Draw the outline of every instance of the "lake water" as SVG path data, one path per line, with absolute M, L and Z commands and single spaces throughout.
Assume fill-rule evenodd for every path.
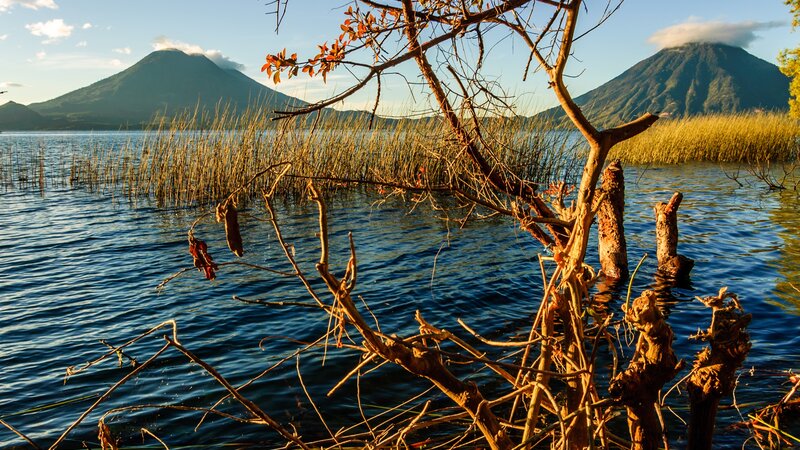
M 192 264 L 185 235 L 190 225 L 205 210 L 157 208 L 140 199 L 135 206 L 109 192 L 93 193 L 57 186 L 31 190 L 18 183 L 0 187 L 0 417 L 46 448 L 102 393 L 131 369 L 111 359 L 65 381 L 65 369 L 99 357 L 107 350 L 100 340 L 116 346 L 166 320 L 175 319 L 182 344 L 218 369 L 233 385 L 243 383 L 302 346 L 326 333 L 327 316 L 303 307 L 269 307 L 232 301 L 232 295 L 273 301 L 310 302 L 299 280 L 235 266 L 222 267 L 215 282 L 206 281 L 196 270 L 187 271 L 158 292 L 155 287 L 168 276 Z M 758 185 L 739 187 L 717 165 L 697 164 L 688 166 L 626 169 L 626 223 L 631 265 L 645 252 L 653 256 L 645 261 L 634 283 L 634 293 L 653 285 L 655 262 L 653 205 L 679 190 L 686 195 L 679 211 L 680 252 L 696 260 L 690 285 L 671 289 L 671 301 L 666 307 L 676 336 L 675 351 L 689 362 L 702 346 L 686 337 L 709 324 L 710 313 L 694 296 L 715 294 L 723 285 L 738 294 L 753 319 L 749 328 L 753 344 L 735 394 L 743 415 L 778 399 L 787 391 L 786 370 L 800 370 L 800 296 L 789 284 L 800 287 L 800 205 L 796 192 L 768 192 Z M 373 204 L 375 199 L 358 194 L 329 204 L 334 273 L 342 274 L 346 260 L 346 232 L 352 231 L 359 252 L 359 283 L 357 290 L 385 330 L 403 335 L 415 332 L 414 311 L 419 309 L 428 321 L 464 335 L 455 320 L 459 317 L 487 338 L 526 334 L 542 293 L 537 257 L 543 248 L 505 219 L 476 222 L 462 230 L 439 219 L 442 213 L 392 202 Z M 157 364 L 122 387 L 66 439 L 62 448 L 98 447 L 96 425 L 101 413 L 121 406 L 166 404 L 208 408 L 225 393 L 214 380 L 174 350 L 166 353 Z M 273 447 L 280 437 L 263 427 L 210 418 L 194 431 L 202 413 L 148 407 L 110 415 L 106 421 L 125 444 L 162 448 L 153 438 L 143 441 L 139 430 L 144 426 L 172 446 Z M 355 407 L 357 383 L 351 382 L 330 399 L 324 394 L 358 362 L 359 354 L 329 346 L 305 353 L 299 364 L 304 383 L 333 430 L 361 420 Z M 243 392 L 288 428 L 291 423 L 304 438 L 327 436 L 297 379 L 297 362 L 292 359 Z M 21 161 L 21 149 L 41 152 L 54 161 L 68 161 L 68 152 L 90 145 L 110 145 L 137 138 L 137 134 L 5 133 L 0 134 L 0 157 L 4 170 Z M 428 383 L 386 366 L 363 377 L 359 383 L 366 415 L 381 413 L 380 405 L 393 405 L 427 389 Z M 317 255 L 316 210 L 309 204 L 278 204 L 279 221 L 305 272 L 313 276 Z M 263 205 L 254 205 L 241 217 L 246 253 L 242 261 L 290 272 L 270 225 L 258 220 L 266 216 Z M 209 219 L 201 222 L 196 232 L 219 263 L 235 260 L 226 247 L 222 227 Z M 738 411 L 729 407 L 720 412 L 716 442 L 719 447 L 740 447 L 749 434 L 726 428 L 741 418 Z M 125 351 L 141 363 L 164 344 L 158 332 Z M 683 424 L 666 411 L 670 439 L 677 449 L 685 447 Z M 26 444 L 5 427 L 0 427 L 0 448 L 25 448 Z M 685 390 L 670 394 L 676 415 L 687 418 Z M 494 385 L 486 373 L 459 373 L 491 390 Z M 227 401 L 219 409 L 244 417 L 242 408 Z M 619 315 L 620 301 L 617 296 L 608 307 Z

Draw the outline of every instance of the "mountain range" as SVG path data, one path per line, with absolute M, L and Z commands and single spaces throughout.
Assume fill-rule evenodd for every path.
M 306 105 L 303 101 L 280 93 L 261 84 L 234 69 L 223 69 L 203 55 L 190 55 L 178 50 L 163 50 L 153 52 L 126 70 L 87 86 L 50 100 L 25 106 L 10 102 L 0 107 L 0 129 L 101 129 L 140 128 L 156 120 L 159 116 L 168 117 L 187 111 L 201 110 L 212 111 L 220 107 L 227 107 L 234 111 L 243 111 L 249 107 L 263 107 L 271 110 Z
M 198 109 L 211 112 L 225 106 L 233 113 L 254 107 L 272 110 L 305 105 L 303 101 L 272 90 L 236 70 L 221 68 L 203 55 L 189 55 L 178 50 L 160 50 L 152 53 L 122 72 L 48 101 L 26 105 L 10 102 L 0 106 L 0 130 L 83 129 L 143 128 L 164 117 Z M 635 65 L 607 83 L 575 98 L 588 118 L 599 127 L 618 125 L 649 111 L 668 117 L 680 117 L 716 113 L 730 113 L 757 110 L 788 110 L 789 80 L 777 67 L 750 54 L 741 48 L 720 44 L 698 44 L 664 49 Z M 558 107 L 539 113 L 540 117 L 564 121 L 563 111 Z M 369 116 L 367 112 L 338 112 L 327 109 L 326 114 Z
M 580 106 L 588 119 L 601 128 L 619 125 L 649 112 L 673 118 L 721 113 L 725 114 L 752 111 L 788 111 L 789 91 L 789 80 L 775 65 L 751 55 L 741 48 L 722 44 L 706 43 L 691 43 L 682 46 L 662 49 L 654 55 L 638 63 L 608 82 L 574 99 L 576 104 Z M 565 121 L 564 114 L 559 106 L 540 113 L 542 117 Z

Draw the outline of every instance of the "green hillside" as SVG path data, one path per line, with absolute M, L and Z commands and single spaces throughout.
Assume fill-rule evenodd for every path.
M 638 63 L 617 77 L 595 89 L 575 98 L 576 103 L 581 106 L 588 118 L 601 127 L 610 127 L 633 119 L 646 112 L 657 113 L 666 117 L 684 117 L 720 113 L 725 114 L 758 110 L 780 111 L 788 110 L 789 90 L 789 79 L 774 65 L 758 58 L 739 48 L 721 44 L 695 43 L 679 47 L 663 49 L 653 56 Z M 546 117 L 564 118 L 561 108 L 554 108 L 541 113 Z
M 11 130 L 35 130 L 45 128 L 52 124 L 51 121 L 24 105 L 11 101 L 0 106 L 0 130 L 6 131 Z
M 240 111 L 251 105 L 272 109 L 281 109 L 289 105 L 299 105 L 303 102 L 270 89 L 251 79 L 238 71 L 222 69 L 203 55 L 189 55 L 177 50 L 164 50 L 152 53 L 131 67 L 115 75 L 48 101 L 29 105 L 30 109 L 48 118 L 63 120 L 73 124 L 87 123 L 97 127 L 139 127 L 150 122 L 154 115 L 170 116 L 197 107 L 211 112 L 220 105 L 227 105 Z

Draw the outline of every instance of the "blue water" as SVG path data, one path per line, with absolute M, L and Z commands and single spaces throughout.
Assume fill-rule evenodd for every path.
M 251 299 L 309 303 L 310 297 L 297 279 L 235 266 L 224 266 L 213 283 L 191 269 L 157 292 L 156 286 L 169 275 L 191 266 L 185 231 L 206 210 L 157 208 L 142 200 L 131 206 L 125 198 L 51 185 L 42 191 L 17 185 L 0 188 L 0 417 L 46 448 L 105 390 L 131 370 L 126 358 L 120 368 L 115 357 L 65 381 L 65 369 L 99 357 L 108 349 L 99 340 L 116 346 L 166 320 L 176 320 L 180 341 L 236 385 L 241 384 L 326 332 L 328 316 L 304 307 L 270 307 L 233 301 L 232 294 Z M 785 371 L 800 369 L 800 296 L 789 283 L 800 286 L 800 203 L 795 192 L 767 192 L 757 185 L 740 187 L 713 165 L 696 164 L 691 166 L 626 169 L 626 224 L 631 264 L 650 253 L 634 283 L 634 293 L 654 285 L 654 230 L 652 206 L 678 190 L 686 195 L 679 211 L 680 252 L 696 260 L 689 286 L 671 289 L 671 302 L 666 307 L 676 336 L 675 351 L 689 362 L 702 346 L 686 337 L 709 324 L 709 311 L 693 296 L 715 294 L 723 285 L 738 294 L 753 319 L 750 329 L 753 346 L 735 392 L 742 414 L 779 399 L 787 390 Z M 428 321 L 466 336 L 455 320 L 460 318 L 486 337 L 501 339 L 527 332 L 541 296 L 541 277 L 536 255 L 544 249 L 508 220 L 496 219 L 472 223 L 464 229 L 440 219 L 443 213 L 422 206 L 413 211 L 399 201 L 373 205 L 374 199 L 359 195 L 330 203 L 333 270 L 341 277 L 347 260 L 347 231 L 353 232 L 359 258 L 359 283 L 357 289 L 384 330 L 404 335 L 416 332 L 414 313 L 418 309 Z M 61 448 L 97 447 L 97 419 L 112 408 L 148 404 L 209 407 L 225 393 L 217 383 L 179 353 L 171 349 L 154 366 L 120 388 L 70 435 Z M 202 413 L 154 407 L 111 414 L 105 420 L 126 445 L 161 446 L 151 437 L 143 441 L 139 430 L 144 426 L 172 446 L 188 445 L 273 447 L 281 439 L 267 428 L 211 417 L 194 431 Z M 359 361 L 359 354 L 330 346 L 306 352 L 299 362 L 304 383 L 333 431 L 361 420 L 356 404 L 356 383 L 352 381 L 330 399 L 324 394 Z M 280 422 L 310 440 L 327 436 L 298 379 L 296 362 L 293 358 L 242 392 Z M 90 145 L 117 145 L 137 134 L 5 134 L 0 135 L 1 160 L 6 164 L 22 148 L 45 149 L 48 158 L 67 160 L 67 152 Z M 367 416 L 383 411 L 374 405 L 393 405 L 428 388 L 428 384 L 390 366 L 363 376 L 359 386 Z M 313 279 L 318 252 L 315 210 L 311 204 L 277 204 L 285 239 L 293 245 L 303 270 Z M 262 205 L 252 205 L 241 218 L 246 252 L 243 261 L 282 271 L 291 271 L 269 225 Z M 226 247 L 222 228 L 210 218 L 201 222 L 195 234 L 206 241 L 217 262 L 235 261 Z M 716 441 L 719 447 L 740 447 L 748 432 L 726 429 L 741 417 L 735 408 L 721 410 Z M 164 344 L 161 331 L 125 351 L 141 363 Z M 683 424 L 665 411 L 670 439 L 677 449 L 685 445 Z M 489 374 L 456 368 L 460 376 L 480 382 L 488 393 L 499 386 Z M 0 426 L 0 449 L 27 445 L 6 428 Z M 687 417 L 685 390 L 681 389 L 669 398 L 678 416 Z M 219 409 L 244 418 L 246 411 L 227 400 Z M 608 307 L 619 316 L 618 294 Z M 314 287 L 329 301 L 320 282 L 313 280 Z

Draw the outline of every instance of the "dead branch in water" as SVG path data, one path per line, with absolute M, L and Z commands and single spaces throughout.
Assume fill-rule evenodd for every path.
M 717 296 L 697 298 L 712 309 L 711 323 L 706 331 L 699 331 L 693 338 L 710 343 L 697 356 L 687 386 L 690 398 L 691 413 L 689 427 L 689 448 L 702 450 L 711 449 L 715 419 L 719 402 L 722 398 L 731 395 L 736 383 L 736 371 L 742 364 L 750 349 L 751 345 L 746 329 L 753 316 L 744 312 L 736 295 L 728 292 L 726 288 L 722 288 Z
M 624 230 L 624 206 L 625 200 L 624 175 L 620 160 L 615 160 L 606 167 L 603 176 L 601 191 L 605 194 L 598 207 L 598 251 L 602 272 L 609 278 L 613 280 L 625 280 L 629 275 L 628 269 L 627 246 Z
M 677 253 L 678 239 L 678 229 L 677 210 L 683 198 L 683 193 L 675 192 L 668 203 L 659 202 L 654 208 L 656 220 L 656 233 L 658 268 L 659 272 L 668 278 L 679 281 L 687 279 L 695 261 Z
M 626 406 L 628 413 L 628 422 L 631 439 L 633 444 L 631 448 L 639 450 L 656 450 L 662 445 L 663 433 L 658 411 L 658 404 L 660 392 L 665 383 L 671 380 L 683 366 L 683 361 L 679 361 L 672 349 L 673 333 L 656 304 L 657 294 L 652 291 L 644 291 L 632 304 L 626 312 L 626 320 L 640 333 L 635 352 L 627 369 L 611 380 L 609 391 L 613 398 Z

